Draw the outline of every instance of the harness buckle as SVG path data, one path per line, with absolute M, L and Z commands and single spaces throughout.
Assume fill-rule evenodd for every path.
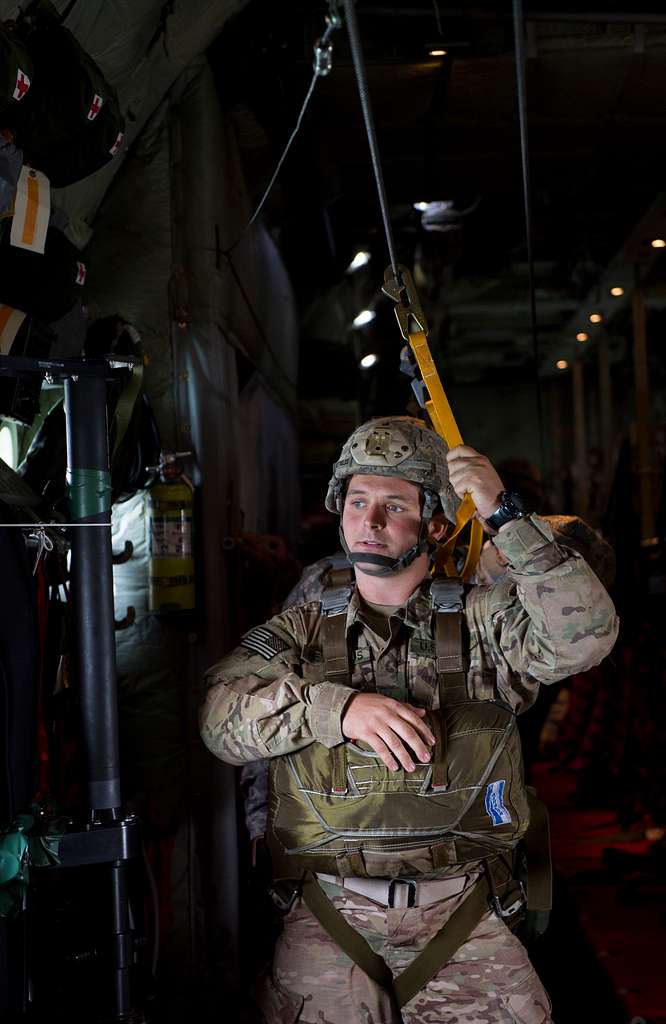
M 388 891 L 388 908 L 396 908 L 395 898 L 397 893 L 401 891 L 396 888 L 398 886 L 407 886 L 407 907 L 412 908 L 416 906 L 417 883 L 414 879 L 392 879 L 389 884 Z M 399 906 L 404 906 L 401 899 Z
M 275 906 L 280 912 L 285 914 L 290 911 L 300 892 L 300 885 L 296 885 L 292 889 L 283 884 L 276 883 L 269 888 L 268 893 Z
M 434 578 L 430 587 L 430 592 L 433 604 L 437 612 L 459 612 L 463 610 L 464 585 L 460 579 L 456 577 L 446 579 L 442 578 Z
M 352 586 L 346 585 L 326 587 L 322 593 L 320 600 L 322 613 L 327 617 L 336 615 L 346 610 L 350 601 L 353 590 Z
M 519 894 L 507 907 L 503 906 L 501 899 L 494 893 L 489 896 L 489 903 L 491 908 L 501 920 L 508 922 L 513 921 L 525 908 L 527 901 L 525 889 L 523 883 L 518 880 Z

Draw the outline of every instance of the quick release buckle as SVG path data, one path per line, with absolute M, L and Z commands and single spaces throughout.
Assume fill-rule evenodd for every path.
M 415 880 L 411 879 L 406 880 L 402 879 L 392 879 L 389 884 L 388 893 L 388 909 L 397 907 L 402 909 L 405 905 L 402 896 L 402 890 L 397 888 L 397 886 L 407 886 L 407 900 L 406 907 L 411 908 L 416 907 L 416 902 L 417 884 Z M 398 895 L 398 902 L 396 905 L 396 895 Z
M 501 920 L 506 921 L 513 920 L 518 914 L 522 912 L 526 905 L 526 893 L 522 882 L 518 882 L 520 893 L 507 907 L 503 906 L 501 899 L 495 894 L 489 895 L 489 903 L 491 908 Z
M 275 906 L 280 912 L 285 914 L 290 911 L 300 891 L 300 886 L 296 886 L 292 889 L 287 889 L 287 886 L 282 886 L 278 883 L 269 888 L 268 893 Z

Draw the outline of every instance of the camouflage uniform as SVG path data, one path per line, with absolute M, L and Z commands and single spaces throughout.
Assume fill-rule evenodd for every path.
M 254 840 L 265 836 L 267 823 L 268 779 L 268 759 L 263 759 L 243 765 L 240 776 L 241 790 L 243 796 L 244 818 L 250 839 Z M 323 590 L 327 583 L 330 569 L 349 568 L 349 563 L 343 552 L 337 552 L 307 566 L 303 571 L 300 578 L 287 596 L 282 605 L 283 610 L 292 606 L 320 600 Z
M 433 659 L 419 654 L 420 645 L 407 645 L 410 637 L 431 638 L 432 604 L 427 580 L 391 619 L 391 636 L 387 642 L 377 635 L 365 619 L 357 592 L 352 595 L 346 618 L 354 665 L 351 688 L 323 678 L 320 635 L 322 618 L 318 601 L 287 609 L 245 637 L 240 646 L 208 672 L 209 691 L 201 715 L 202 737 L 210 750 L 225 761 L 237 765 L 290 753 L 317 741 L 330 748 L 343 741 L 341 719 L 349 699 L 358 690 L 372 690 L 420 706 L 430 707 L 437 687 Z M 548 524 L 534 516 L 508 524 L 494 541 L 510 565 L 506 575 L 491 586 L 474 586 L 467 595 L 465 611 L 470 640 L 469 693 L 472 698 L 504 700 L 518 713 L 534 702 L 540 683 L 551 683 L 600 663 L 613 646 L 619 628 L 611 600 L 582 557 L 557 545 Z M 499 1021 L 544 1024 L 551 1020 L 548 1000 L 520 944 L 499 920 L 488 914 L 449 964 L 402 1011 L 409 1024 L 445 1019 L 465 1024 Z M 358 1021 L 375 1024 L 393 1019 L 383 1003 L 384 995 L 334 944 L 299 900 L 290 913 L 277 950 L 274 976 L 262 1004 L 267 1019 L 319 1024 Z M 454 909 L 451 900 L 412 910 L 390 910 L 334 886 L 335 901 L 398 973 Z M 466 877 L 459 900 L 471 890 L 474 878 Z
M 488 1024 L 507 1021 L 516 1024 L 550 1024 L 550 1001 L 533 968 L 523 945 L 494 913 L 488 912 L 449 963 L 402 1010 L 403 1024 L 439 1024 L 444 1020 L 453 1024 Z M 321 1024 L 326 1021 L 342 1024 L 381 1024 L 396 1019 L 387 995 L 375 984 L 338 948 L 301 900 L 297 901 L 285 920 L 285 928 L 277 943 L 272 976 L 265 978 L 259 998 L 267 1024 Z M 358 930 L 397 976 L 403 971 L 462 902 L 473 881 L 462 877 L 463 893 L 423 908 L 387 909 L 369 899 L 323 882 L 322 887 L 351 925 Z

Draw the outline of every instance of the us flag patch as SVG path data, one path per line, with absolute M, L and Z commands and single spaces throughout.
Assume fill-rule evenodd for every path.
M 289 644 L 284 640 L 265 627 L 258 627 L 251 630 L 241 638 L 240 646 L 260 655 L 267 660 L 272 659 L 276 654 L 289 649 Z

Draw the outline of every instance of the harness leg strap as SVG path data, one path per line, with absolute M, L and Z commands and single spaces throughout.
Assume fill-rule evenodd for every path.
M 324 929 L 344 952 L 378 985 L 388 993 L 394 1005 L 395 1018 L 390 1024 L 403 1024 L 393 985 L 393 975 L 381 956 L 375 953 L 361 934 L 352 927 L 325 894 L 313 873 L 309 871 L 305 873 L 302 885 L 302 893 L 304 901 Z
M 410 965 L 395 979 L 382 957 L 374 952 L 360 933 L 351 926 L 326 895 L 311 872 L 307 872 L 303 882 L 303 897 L 308 907 L 322 926 L 340 947 L 372 980 L 386 991 L 395 1000 L 396 1024 L 402 1020 L 399 1009 L 411 1000 L 451 959 L 455 953 L 467 939 L 489 908 L 488 899 L 490 890 L 485 876 L 481 876 L 468 896 Z
M 488 900 L 489 890 L 485 876 L 481 876 L 467 897 L 430 941 L 425 948 L 395 980 L 393 986 L 399 1007 L 404 1006 L 449 962 L 460 947 L 468 938 L 489 908 Z

